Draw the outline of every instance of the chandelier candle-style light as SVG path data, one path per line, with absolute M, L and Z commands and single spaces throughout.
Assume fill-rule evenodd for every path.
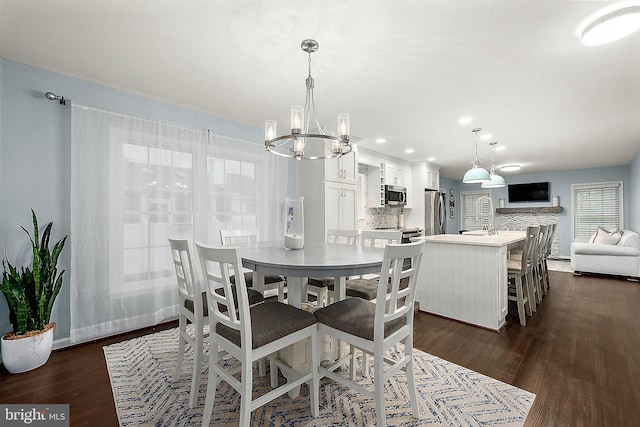
M 481 128 L 475 128 L 471 130 L 475 135 L 475 156 L 472 162 L 472 168 L 468 170 L 465 174 L 463 178 L 463 183 L 482 183 L 486 181 L 490 181 L 490 176 L 488 171 L 480 166 L 480 163 L 477 150 L 478 140 L 478 134 L 481 130 Z
M 317 41 L 310 39 L 302 40 L 301 47 L 303 51 L 308 53 L 309 73 L 306 79 L 306 97 L 304 106 L 297 105 L 291 106 L 291 133 L 287 135 L 277 136 L 277 124 L 275 120 L 265 120 L 265 149 L 279 156 L 300 160 L 311 159 L 309 160 L 335 158 L 340 157 L 352 151 L 352 147 L 349 140 L 350 132 L 350 115 L 346 113 L 340 113 L 337 117 L 337 130 L 328 135 L 320 124 L 316 114 L 313 91 L 314 87 L 314 80 L 311 74 L 311 53 L 317 51 L 319 46 Z M 311 131 L 309 125 L 314 122 L 316 128 L 315 132 Z M 311 142 L 315 143 L 312 147 Z
M 494 159 L 495 146 L 497 145 L 497 142 L 488 143 L 490 144 L 492 151 L 492 161 L 490 173 L 490 180 L 482 182 L 481 188 L 498 188 L 505 187 L 506 183 L 505 179 L 501 176 L 495 173 Z

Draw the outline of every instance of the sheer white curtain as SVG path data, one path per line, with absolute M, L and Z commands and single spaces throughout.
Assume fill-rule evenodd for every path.
M 286 196 L 288 162 L 270 156 L 260 144 L 230 139 L 203 131 L 73 104 L 72 110 L 71 191 L 71 342 L 75 343 L 155 324 L 177 316 L 177 300 L 174 274 L 167 238 L 173 236 L 217 244 L 220 228 L 259 228 L 264 238 L 276 239 L 282 236 L 281 206 Z

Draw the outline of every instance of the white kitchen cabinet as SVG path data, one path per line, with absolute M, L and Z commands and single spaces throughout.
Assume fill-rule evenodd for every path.
M 337 158 L 328 159 L 324 161 L 325 169 L 325 180 L 329 181 L 342 182 L 352 184 L 356 184 L 357 166 L 356 156 L 353 152 Z
M 325 235 L 328 228 L 345 229 L 356 229 L 357 219 L 357 186 L 354 175 L 354 184 L 326 179 L 325 175 L 327 167 L 325 163 L 330 160 L 313 160 L 296 162 L 297 170 L 297 195 L 304 197 L 305 242 L 322 242 L 326 239 Z M 355 165 L 354 154 L 348 154 L 344 159 L 351 157 Z
M 403 182 L 404 176 L 403 170 L 402 166 L 392 163 L 387 162 L 385 170 L 386 171 L 385 182 L 387 185 L 404 186 Z
M 328 181 L 325 184 L 325 229 L 356 229 L 357 195 L 357 186 L 352 184 L 345 184 Z
M 439 168 L 433 166 L 428 164 L 427 163 L 425 168 L 426 176 L 426 183 L 425 188 L 439 190 Z
M 412 184 L 412 171 L 410 166 L 404 166 L 403 169 L 403 182 L 402 186 L 406 187 L 406 196 L 407 196 L 405 208 L 412 208 L 413 195 Z

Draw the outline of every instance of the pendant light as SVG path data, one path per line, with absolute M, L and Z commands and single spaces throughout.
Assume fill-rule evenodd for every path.
M 480 132 L 482 128 L 475 128 L 471 130 L 475 135 L 475 157 L 472 162 L 472 168 L 468 170 L 465 174 L 463 178 L 463 183 L 482 183 L 486 181 L 490 181 L 490 177 L 489 172 L 485 169 L 480 167 L 480 164 L 477 152 L 478 136 L 478 132 Z
M 481 188 L 498 188 L 505 187 L 506 183 L 503 177 L 495 173 L 494 161 L 494 157 L 495 145 L 497 145 L 497 142 L 493 142 L 489 143 L 490 147 L 491 145 L 492 159 L 490 174 L 490 180 L 482 183 Z

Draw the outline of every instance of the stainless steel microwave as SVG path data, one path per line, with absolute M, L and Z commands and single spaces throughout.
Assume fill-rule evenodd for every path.
M 406 204 L 406 188 L 399 186 L 385 185 L 385 206 L 402 206 Z

